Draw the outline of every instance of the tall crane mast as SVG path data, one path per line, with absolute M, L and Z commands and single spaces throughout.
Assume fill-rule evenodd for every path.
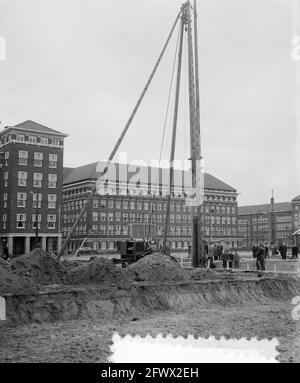
M 200 204 L 201 206 L 201 189 L 204 185 L 201 184 L 202 161 L 200 139 L 200 102 L 199 79 L 198 52 L 197 19 L 197 5 L 196 0 L 194 0 L 194 45 L 193 42 L 192 25 L 191 6 L 189 1 L 186 2 L 185 8 L 187 29 L 188 49 L 189 87 L 189 99 L 190 121 L 190 154 L 192 178 L 192 187 L 195 191 L 196 194 L 195 203 L 192 207 L 192 220 L 191 224 L 192 238 L 192 262 L 194 267 L 199 267 L 201 257 L 203 256 L 203 243 L 202 236 L 201 213 Z
M 192 218 L 191 222 L 192 228 L 192 261 L 194 267 L 199 267 L 201 259 L 203 255 L 203 247 L 201 217 L 202 191 L 201 191 L 204 186 L 201 178 L 202 170 L 201 162 L 202 158 L 201 154 L 200 135 L 200 101 L 199 78 L 198 51 L 197 10 L 196 0 L 194 0 L 193 7 L 193 19 L 191 12 L 192 7 L 189 0 L 183 3 L 157 61 L 131 115 L 110 155 L 106 165 L 88 196 L 86 202 L 79 213 L 66 239 L 58 256 L 59 259 L 63 254 L 78 224 L 82 218 L 91 200 L 98 190 L 97 186 L 103 182 L 103 178 L 107 171 L 128 130 L 149 87 L 166 50 L 177 23 L 180 19 L 180 26 L 176 89 L 175 94 L 175 100 L 171 149 L 170 160 L 170 169 L 169 192 L 167 203 L 167 209 L 165 221 L 164 242 L 164 248 L 166 249 L 169 228 L 170 216 L 170 205 L 174 187 L 174 171 L 173 164 L 175 156 L 176 137 L 181 76 L 184 31 L 187 31 L 188 67 L 189 99 L 190 141 L 190 152 L 192 187 L 194 191 L 194 199 L 192 203 Z M 194 32 L 192 24 L 194 18 Z

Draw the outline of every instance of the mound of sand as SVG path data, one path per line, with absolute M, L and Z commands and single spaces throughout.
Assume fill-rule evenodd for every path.
M 29 254 L 18 257 L 11 260 L 11 268 L 13 272 L 21 277 L 26 277 L 35 282 L 42 285 L 57 284 L 67 284 L 69 280 L 68 274 L 66 268 L 62 264 L 47 253 L 40 249 L 36 249 Z
M 0 259 L 0 294 L 15 293 L 22 293 L 33 292 L 37 290 L 38 288 L 34 283 L 27 278 L 23 278 L 13 273 L 9 266 L 8 262 L 4 261 L 5 260 Z
M 148 255 L 143 258 L 137 262 L 129 266 L 125 271 L 131 274 L 134 273 L 136 281 L 176 281 L 189 280 L 190 276 L 188 272 L 182 268 L 180 264 L 172 257 L 157 253 Z
M 123 269 L 116 267 L 112 261 L 105 258 L 96 258 L 96 259 L 80 266 L 74 267 L 69 270 L 70 276 L 70 280 L 71 284 L 100 284 L 103 286 L 107 286 L 113 284 L 124 288 L 129 287 L 130 283 L 133 278 L 130 273 L 126 273 Z

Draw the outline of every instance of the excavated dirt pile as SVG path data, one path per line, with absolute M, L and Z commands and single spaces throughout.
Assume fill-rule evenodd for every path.
M 125 272 L 123 269 L 116 267 L 114 263 L 110 260 L 103 258 L 97 258 L 92 261 L 85 264 L 74 267 L 69 270 L 70 280 L 70 284 L 98 284 L 105 287 L 109 285 L 114 284 L 121 288 L 125 288 L 129 287 L 131 281 L 134 280 L 133 274 L 129 272 Z
M 221 279 L 221 274 L 210 269 L 195 269 L 190 271 L 190 275 L 192 280 L 200 280 L 211 279 L 209 280 Z
M 0 294 L 10 294 L 8 293 L 14 294 L 23 293 L 25 292 L 30 293 L 36 291 L 38 288 L 32 281 L 27 278 L 23 278 L 13 273 L 9 266 L 8 262 L 4 261 L 5 260 L 0 259 Z
M 69 284 L 69 279 L 68 272 L 64 266 L 47 253 L 40 249 L 37 249 L 29 254 L 18 257 L 11 260 L 11 270 L 20 277 L 24 277 L 28 278 L 34 282 L 41 285 L 58 284 Z
M 154 254 L 148 255 L 143 258 L 137 262 L 129 266 L 126 270 L 126 272 L 135 275 L 135 281 L 155 281 L 159 282 L 168 281 L 181 281 L 190 280 L 191 278 L 189 273 L 181 267 L 181 266 L 174 258 L 156 253 Z

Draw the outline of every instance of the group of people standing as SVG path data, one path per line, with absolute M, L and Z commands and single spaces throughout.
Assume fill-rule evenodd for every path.
M 281 243 L 279 247 L 275 245 L 271 246 L 271 248 L 270 249 L 266 243 L 265 245 L 261 243 L 258 245 L 254 244 L 252 247 L 252 252 L 253 258 L 256 258 L 256 264 L 257 270 L 262 271 L 266 270 L 265 269 L 265 259 L 268 259 L 270 254 L 270 250 L 272 255 L 280 253 L 281 259 L 285 260 L 287 259 L 287 255 L 288 249 L 285 243 Z M 297 259 L 299 251 L 297 245 L 292 246 L 292 259 Z
M 260 248 L 264 248 L 264 255 L 265 259 L 269 258 L 270 254 L 273 255 L 280 254 L 281 258 L 281 259 L 285 260 L 287 259 L 288 249 L 287 245 L 285 243 L 281 243 L 279 246 L 275 244 L 269 247 L 267 244 L 263 245 L 262 243 L 258 245 L 254 244 L 253 243 L 252 250 L 253 258 L 255 258 L 259 251 L 262 253 L 262 249 Z M 290 259 L 297 259 L 298 257 L 299 250 L 296 244 L 292 247 L 292 258 Z
M 208 262 L 211 269 L 216 267 L 215 261 L 222 261 L 223 268 L 239 268 L 239 264 L 240 258 L 239 254 L 236 251 L 234 252 L 231 251 L 228 244 L 223 245 L 221 244 L 204 242 L 204 252 L 203 256 L 200 260 L 200 267 L 204 268 L 208 266 Z M 191 248 L 189 245 L 189 258 L 191 255 Z

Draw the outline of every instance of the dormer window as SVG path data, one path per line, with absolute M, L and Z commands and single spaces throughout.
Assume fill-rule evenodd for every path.
M 41 137 L 40 139 L 40 143 L 43 145 L 48 145 L 49 143 L 49 139 L 45 137 Z
M 25 140 L 25 136 L 20 134 L 17 134 L 16 137 L 16 141 L 20 142 L 24 142 Z
M 37 137 L 35 136 L 29 136 L 29 143 L 34 144 L 38 143 L 37 142 Z

